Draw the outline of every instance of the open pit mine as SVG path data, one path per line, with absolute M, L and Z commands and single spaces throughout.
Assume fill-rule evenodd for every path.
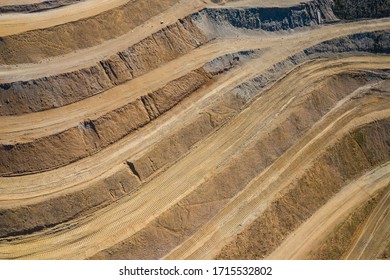
M 1 0 L 0 5 L 0 259 L 312 259 L 390 259 L 390 0 L 218 0 Z

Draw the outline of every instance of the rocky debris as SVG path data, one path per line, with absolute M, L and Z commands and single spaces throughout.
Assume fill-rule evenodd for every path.
M 335 15 L 341 19 L 351 20 L 355 19 L 368 18 L 375 18 L 390 17 L 390 0 L 373 0 L 369 1 L 365 0 L 334 0 L 334 5 L 333 10 Z
M 209 21 L 209 26 L 225 28 L 229 25 L 236 28 L 256 30 L 275 31 L 291 29 L 307 26 L 316 25 L 336 20 L 331 8 L 332 4 L 332 0 L 320 0 L 318 1 L 312 1 L 305 3 L 290 7 L 276 7 L 266 8 L 262 7 L 246 8 L 207 8 L 199 12 L 199 15 L 195 15 L 198 21 Z
M 213 75 L 217 75 L 218 74 L 223 73 L 248 61 L 257 57 L 260 57 L 263 52 L 264 51 L 260 49 L 256 49 L 258 50 L 253 50 L 241 51 L 234 53 L 224 55 L 217 58 L 207 63 L 204 67 L 206 71 Z

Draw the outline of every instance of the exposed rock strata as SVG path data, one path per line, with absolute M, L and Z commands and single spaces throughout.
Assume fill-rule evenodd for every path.
M 93 257 L 97 259 L 157 259 L 162 257 L 192 235 L 203 225 L 208 221 L 232 198 L 240 191 L 258 174 L 269 166 L 290 147 L 317 121 L 341 99 L 350 92 L 341 85 L 345 83 L 351 86 L 351 92 L 356 87 L 365 83 L 365 76 L 350 77 L 345 74 L 338 77 L 331 77 L 328 81 L 332 88 L 327 96 L 320 91 L 315 91 L 295 103 L 304 105 L 300 108 L 296 108 L 286 120 L 278 127 L 274 128 L 266 135 L 258 139 L 254 139 L 251 143 L 226 163 L 223 168 L 176 205 L 169 209 L 140 231 L 133 236 L 106 250 L 102 251 Z M 156 244 L 153 248 L 142 246 L 143 242 Z M 354 158 L 354 153 L 350 152 L 347 159 Z M 385 139 L 390 139 L 389 133 Z M 161 240 L 159 236 L 165 236 Z
M 390 0 L 373 0 L 369 1 L 365 0 L 334 0 L 334 7 L 333 9 L 336 16 L 342 19 L 346 19 L 350 20 L 364 18 L 375 18 L 386 17 L 390 16 Z
M 300 27 L 316 25 L 336 20 L 331 8 L 333 2 L 329 0 L 320 0 L 318 1 L 312 1 L 295 6 L 283 8 L 273 7 L 275 8 L 242 8 L 238 9 L 232 8 L 208 8 L 201 11 L 199 15 L 195 15 L 195 19 L 199 21 L 204 21 L 208 22 L 208 26 L 213 26 L 213 28 L 225 28 L 229 25 L 236 28 L 241 28 L 254 30 L 275 31 L 291 29 Z
M 117 141 L 133 131 L 147 124 L 159 114 L 159 110 L 165 111 L 207 82 L 211 78 L 201 69 L 201 82 L 189 78 L 185 92 L 180 85 L 178 92 L 169 91 L 171 95 L 168 99 L 157 98 L 162 95 L 168 98 L 166 90 L 155 92 L 126 105 L 95 120 L 89 120 L 76 127 L 52 136 L 45 137 L 32 142 L 14 145 L 0 145 L 0 174 L 5 175 L 19 174 L 42 171 L 62 166 L 88 156 Z M 244 82 L 232 90 L 231 94 L 240 98 L 244 105 L 268 84 L 276 80 L 295 66 L 309 59 L 324 57 L 337 53 L 359 52 L 390 53 L 390 31 L 383 31 L 353 35 L 331 40 L 309 48 L 278 63 L 264 73 L 248 81 Z M 26 161 L 26 154 L 30 158 L 39 159 L 35 165 Z M 166 86 L 167 90 L 181 80 L 179 79 Z M 59 144 L 63 141 L 69 144 L 66 148 Z M 157 99 L 160 105 L 153 105 L 153 99 Z M 191 75 L 199 75 L 195 73 Z
M 98 45 L 103 42 L 118 37 L 127 33 L 134 28 L 171 7 L 179 1 L 177 0 L 150 0 L 146 1 L 140 0 L 133 0 L 124 5 L 107 11 L 92 17 L 73 22 L 47 28 L 29 31 L 19 34 L 2 37 L 0 41 L 0 64 L 12 64 L 37 62 L 44 58 L 61 55 L 74 51 Z
M 92 155 L 136 130 L 146 125 L 155 118 L 164 113 L 209 81 L 212 77 L 202 69 L 198 69 L 189 73 L 184 76 L 169 83 L 159 90 L 152 92 L 98 118 L 80 123 L 78 127 L 71 128 L 60 133 L 42 138 L 35 141 L 21 144 L 11 145 L 0 145 L 0 174 L 5 175 L 9 175 L 19 173 L 28 173 L 42 171 L 60 167 L 85 157 Z M 65 147 L 62 143 L 66 143 Z
M 105 60 L 101 61 L 97 64 L 93 66 L 68 73 L 64 73 L 56 76 L 46 77 L 28 81 L 21 81 L 10 83 L 0 85 L 0 115 L 14 115 L 45 110 L 70 104 L 92 96 L 139 76 L 160 66 L 165 63 L 174 59 L 184 54 L 206 42 L 206 39 L 202 33 L 193 23 L 189 17 L 188 17 L 172 25 L 167 27 L 123 51 L 116 54 Z
M 386 119 L 363 126 L 345 137 L 334 146 L 330 148 L 306 171 L 304 175 L 289 186 L 267 209 L 258 219 L 223 248 L 217 259 L 260 259 L 265 257 L 280 245 L 284 238 L 307 219 L 334 195 L 349 181 L 361 175 L 365 172 L 385 162 L 390 160 L 390 120 Z M 356 140 L 360 134 L 364 135 L 365 141 L 360 143 Z

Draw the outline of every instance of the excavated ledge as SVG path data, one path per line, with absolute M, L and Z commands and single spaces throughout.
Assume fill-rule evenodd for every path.
M 360 206 L 343 221 L 343 222 L 336 226 L 334 231 L 311 252 L 308 258 L 315 260 L 337 260 L 342 259 L 343 254 L 348 250 L 348 248 L 353 240 L 355 235 L 359 233 L 361 227 L 378 204 L 384 194 L 390 186 L 384 189 L 386 190 L 381 190 L 374 194 L 370 199 Z
M 145 170 L 135 168 L 133 164 L 129 161 L 121 170 L 115 173 L 101 182 L 92 184 L 85 189 L 67 194 L 67 195 L 50 199 L 40 203 L 12 209 L 0 209 L 0 227 L 0 237 L 7 237 L 28 234 L 46 229 L 85 215 L 99 208 L 106 206 L 124 196 L 132 193 L 138 190 L 149 178 L 145 178 Z M 209 114 L 201 114 L 191 122 L 173 133 L 153 147 L 148 154 L 139 159 L 137 163 L 137 168 L 139 168 L 138 162 L 149 162 L 157 158 L 154 163 L 154 173 L 156 173 L 158 168 L 163 169 L 170 165 L 186 154 L 196 142 L 206 137 L 231 115 L 214 113 L 215 118 L 210 118 Z M 28 221 L 20 221 L 20 217 L 29 217 Z M 217 119 L 219 122 L 212 121 Z
M 118 53 L 105 60 L 101 61 L 95 65 L 72 72 L 26 81 L 21 81 L 0 84 L 0 115 L 18 115 L 33 112 L 37 112 L 68 105 L 103 92 L 146 73 L 206 43 L 211 39 L 206 37 L 207 30 L 198 28 L 191 16 L 190 16 L 152 35 L 124 51 Z M 380 32 L 366 33 L 334 39 L 306 50 L 306 54 L 317 52 L 365 51 L 377 53 L 389 53 L 389 30 Z M 214 38 L 220 35 L 214 34 Z
M 154 109 L 152 100 L 156 95 L 167 96 L 162 91 L 139 99 L 101 117 L 96 120 L 89 120 L 79 125 L 79 127 L 72 128 L 58 134 L 38 139 L 33 142 L 23 143 L 14 145 L 4 144 L 0 145 L 0 175 L 5 176 L 39 172 L 56 168 L 70 163 L 91 155 L 97 152 L 150 122 L 158 110 Z M 359 34 L 343 37 L 322 43 L 296 54 L 266 70 L 263 74 L 241 84 L 232 91 L 233 95 L 238 95 L 245 103 L 250 100 L 269 83 L 278 79 L 284 74 L 296 66 L 310 59 L 328 57 L 332 54 L 337 53 L 361 52 L 390 53 L 390 31 Z M 186 87 L 187 93 L 180 90 L 169 97 L 175 104 L 206 83 L 212 77 L 209 77 L 196 86 L 190 81 L 194 78 L 188 78 L 188 84 L 195 88 Z M 159 99 L 160 106 L 171 106 L 169 102 L 165 105 L 166 101 Z M 34 162 L 26 162 L 26 158 L 33 158 Z M 67 147 L 60 145 L 64 141 L 68 143 Z M 201 76 L 211 75 L 204 72 Z
M 5 153 L 0 156 L 0 172 L 3 176 L 40 172 L 60 167 L 99 152 L 104 148 L 149 123 L 154 119 L 171 109 L 174 106 L 210 81 L 213 77 L 201 68 L 189 73 L 169 83 L 159 90 L 147 94 L 127 104 L 96 119 L 85 121 L 78 126 L 56 134 L 38 139 L 33 142 L 13 145 L 1 145 L 1 150 Z M 66 147 L 61 143 L 67 143 Z M 26 158 L 34 160 L 26 160 Z
M 141 184 L 138 178 L 127 168 L 123 167 L 116 173 L 95 184 L 88 188 L 52 199 L 47 200 L 31 206 L 26 206 L 13 209 L 0 209 L 0 237 L 8 237 L 31 234 L 35 232 L 44 230 L 48 228 L 52 228 L 58 225 L 84 216 L 99 208 L 106 206 L 127 194 L 131 194 L 137 191 Z
M 44 11 L 62 7 L 80 2 L 85 1 L 83 0 L 48 0 L 38 3 L 27 4 L 17 5 L 12 5 L 0 6 L 0 14 L 5 13 L 31 13 Z
M 376 0 L 372 1 L 362 0 L 333 0 L 334 4 L 333 9 L 335 15 L 341 19 L 351 20 L 365 18 L 375 18 L 390 17 L 390 0 Z
M 0 216 L 4 217 L 3 222 L 0 227 L 1 237 L 32 233 L 36 231 L 45 229 L 83 215 L 84 212 L 91 211 L 97 207 L 102 207 L 126 194 L 139 188 L 141 183 L 148 179 L 147 169 L 155 172 L 173 163 L 186 154 L 196 142 L 205 137 L 213 130 L 237 113 L 236 111 L 224 112 L 217 108 L 212 115 L 200 113 L 199 117 L 153 147 L 141 158 L 107 179 L 102 183 L 91 186 L 87 189 L 56 198 L 34 205 L 13 209 L 4 209 L 0 211 Z M 341 74 L 337 76 L 328 78 L 327 83 L 333 88 L 328 95 L 324 95 L 320 92 L 314 92 L 308 96 L 304 97 L 305 103 L 311 104 L 303 110 L 298 110 L 294 117 L 284 123 L 282 128 L 275 129 L 263 139 L 258 139 L 247 148 L 242 154 L 227 165 L 225 169 L 200 187 L 193 196 L 197 197 L 201 193 L 207 193 L 219 186 L 225 188 L 225 184 L 220 184 L 221 180 L 229 182 L 230 195 L 227 197 L 231 197 L 243 187 L 257 174 L 263 170 L 294 143 L 294 139 L 298 137 L 331 108 L 339 100 L 349 93 L 343 85 L 344 82 L 352 86 L 351 91 L 367 82 L 367 78 L 372 79 L 371 74 Z M 245 167 L 241 165 L 240 170 L 247 167 L 247 172 L 242 172 L 242 176 L 235 172 L 240 158 L 245 159 Z M 280 140 L 281 130 L 295 132 L 287 137 Z M 30 216 L 29 222 L 17 223 L 20 216 Z M 269 152 L 260 165 L 257 155 L 265 153 Z M 300 122 L 299 118 L 303 119 L 309 114 L 313 117 L 308 121 Z M 214 215 L 217 208 L 208 213 Z M 47 212 L 43 211 L 48 207 L 52 210 Z M 226 193 L 222 189 L 216 193 Z M 271 139 L 280 139 L 279 142 Z M 145 163 L 143 169 L 141 163 Z M 222 179 L 229 177 L 229 180 Z
M 350 90 L 365 83 L 365 78 L 358 75 L 354 77 L 347 74 L 341 74 L 340 76 L 328 78 L 328 83 L 332 88 L 326 96 L 323 91 L 316 90 L 290 105 L 295 108 L 280 126 L 274 128 L 259 138 L 255 139 L 226 163 L 221 170 L 210 178 L 177 204 L 165 212 L 130 238 L 96 254 L 92 259 L 157 259 L 162 257 L 192 235 L 214 216 L 238 193 L 255 177 L 269 166 L 295 143 L 315 123 L 323 116 L 341 99 L 350 93 L 342 86 L 343 82 L 350 85 L 355 84 Z M 141 246 L 144 241 L 150 244 L 157 244 L 153 248 Z
M 124 51 L 120 52 L 93 66 L 68 73 L 26 81 L 21 81 L 0 84 L 0 106 L 0 115 L 14 115 L 51 109 L 73 103 L 102 92 L 156 68 L 160 65 L 174 59 L 222 35 L 216 30 L 209 30 L 203 26 L 218 26 L 231 25 L 236 28 L 261 29 L 268 31 L 275 31 L 283 29 L 290 29 L 317 24 L 327 21 L 334 20 L 329 10 L 330 5 L 327 0 L 318 4 L 311 2 L 289 8 L 246 8 L 241 10 L 231 9 L 205 9 L 189 16 L 145 39 Z M 1 53 L 1 44 L 5 44 L 9 37 L 5 37 L 0 44 L 0 55 Z M 34 53 L 33 49 L 29 48 L 28 54 Z M 235 22 L 230 21 L 240 15 Z M 9 54 L 3 59 L 10 59 Z M 256 27 L 256 22 L 260 24 Z M 22 56 L 18 54 L 18 59 Z
M 310 168 L 306 170 L 304 175 L 293 183 L 274 201 L 270 204 L 265 212 L 224 247 L 215 259 L 261 259 L 265 257 L 278 247 L 287 236 L 297 228 L 349 182 L 377 166 L 390 160 L 390 119 L 384 119 L 365 125 L 355 130 L 326 151 L 322 156 L 318 158 Z M 364 141 L 360 141 L 360 135 L 364 135 Z
M 0 115 L 15 115 L 46 110 L 67 105 L 100 93 L 146 73 L 194 49 L 207 42 L 205 37 L 192 21 L 190 16 L 170 26 L 165 28 L 123 51 L 113 55 L 107 59 L 101 61 L 93 66 L 68 73 L 31 80 L 0 84 Z
M 285 73 L 302 63 L 309 60 L 325 58 L 333 55 L 341 57 L 349 53 L 360 53 L 389 54 L 390 52 L 390 31 L 377 31 L 379 32 L 360 33 L 329 40 L 311 47 L 291 56 L 285 60 L 277 63 L 267 70 L 266 74 L 257 76 L 250 80 L 242 83 L 232 90 L 232 93 L 241 96 L 244 100 L 251 99 L 262 89 L 268 84 L 276 81 L 281 73 Z
M 287 8 L 206 9 L 180 20 L 176 23 L 167 27 L 132 46 L 92 66 L 75 71 L 52 76 L 39 78 L 27 81 L 18 81 L 0 84 L 0 115 L 18 115 L 26 113 L 42 111 L 67 105 L 98 94 L 141 75 L 198 47 L 213 39 L 224 36 L 219 29 L 226 29 L 226 26 L 256 30 L 261 29 L 269 31 L 274 31 L 299 27 L 331 21 L 335 19 L 332 14 L 330 0 L 318 2 L 311 2 Z M 386 44 L 387 38 L 375 38 L 375 46 L 380 53 L 381 44 Z M 26 54 L 35 54 L 34 50 L 29 47 L 29 51 L 14 54 L 19 58 Z M 11 59 L 13 51 L 5 47 L 6 59 Z M 8 37 L 4 37 L 0 43 L 0 54 L 2 49 L 1 44 L 7 44 Z M 18 42 L 24 41 L 29 43 L 31 38 L 27 40 L 20 38 Z M 17 36 L 29 37 L 28 32 Z M 44 48 L 49 51 L 52 48 Z
M 312 1 L 285 8 L 274 7 L 268 8 L 259 7 L 247 8 L 207 8 L 199 12 L 199 15 L 195 15 L 195 19 L 202 25 L 212 26 L 211 29 L 226 29 L 230 26 L 236 28 L 255 30 L 262 30 L 272 32 L 282 30 L 295 29 L 295 28 L 322 24 L 327 22 L 331 22 L 336 20 L 331 8 L 332 0 L 320 0 L 318 1 Z
M 18 175 L 53 169 L 68 164 L 96 153 L 139 129 L 168 111 L 201 88 L 213 82 L 218 75 L 228 71 L 244 63 L 252 58 L 261 56 L 262 50 L 252 50 L 224 55 L 213 60 L 206 64 L 201 68 L 194 70 L 189 73 L 166 84 L 163 88 L 147 94 L 123 106 L 95 119 L 87 120 L 74 127 L 60 133 L 40 138 L 34 141 L 12 145 L 0 145 L 6 156 L 0 159 L 1 165 L 0 169 L 4 176 L 11 175 L 10 170 L 14 169 L 25 170 Z M 35 162 L 25 161 L 28 153 Z M 215 120 L 210 128 L 213 128 L 219 121 Z M 60 144 L 64 142 L 68 143 L 66 147 Z M 199 139 L 203 136 L 199 135 Z
M 151 18 L 165 11 L 180 1 L 178 0 L 167 0 L 163 1 L 157 0 L 135 0 L 121 6 L 89 18 L 43 29 L 33 30 L 18 34 L 2 37 L 0 41 L 0 64 L 11 64 L 30 63 L 37 62 L 48 57 L 58 56 L 78 50 L 98 45 L 105 41 L 116 38 L 127 33 L 134 28 L 142 24 Z

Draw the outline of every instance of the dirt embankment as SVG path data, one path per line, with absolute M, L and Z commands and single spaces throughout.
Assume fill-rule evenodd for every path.
M 37 139 L 31 142 L 21 143 L 14 145 L 0 145 L 4 155 L 0 151 L 1 172 L 6 175 L 36 172 L 56 168 L 70 163 L 96 153 L 111 144 L 149 123 L 172 108 L 199 89 L 213 82 L 217 76 L 232 69 L 261 54 L 261 50 L 254 50 L 228 54 L 217 58 L 204 65 L 204 66 L 170 82 L 160 89 L 145 95 L 121 107 L 95 119 L 84 121 L 77 126 L 53 135 Z M 185 151 L 195 142 L 199 141 L 213 129 L 221 124 L 230 114 L 230 107 L 236 107 L 229 98 L 219 104 L 215 105 L 211 104 L 209 110 L 205 113 L 212 124 L 209 128 L 201 128 L 201 133 L 195 137 L 194 135 L 177 135 L 190 140 L 186 143 L 179 144 L 186 146 Z M 159 145 L 159 149 L 167 154 L 166 148 L 172 144 L 171 140 L 164 140 Z M 181 154 L 178 150 L 170 155 L 172 159 Z M 199 120 L 195 120 L 189 127 L 196 128 Z M 166 164 L 166 159 L 163 164 L 156 164 L 155 169 Z M 32 156 L 30 160 L 26 159 L 26 155 Z M 141 164 L 138 158 L 134 164 Z M 67 143 L 66 147 L 60 143 Z M 143 179 L 145 173 L 141 172 Z M 173 150 L 173 146 L 168 149 Z
M 390 120 L 386 119 L 371 123 L 356 130 L 339 141 L 335 146 L 330 148 L 306 171 L 304 175 L 288 187 L 267 209 L 260 217 L 223 248 L 217 259 L 261 259 L 265 257 L 281 244 L 284 239 L 323 205 L 349 181 L 378 165 L 390 160 Z
M 110 144 L 122 138 L 136 129 L 143 126 L 152 120 L 159 109 L 154 107 L 152 100 L 157 98 L 156 94 L 168 98 L 166 91 L 151 94 L 126 105 L 95 120 L 88 120 L 73 128 L 58 134 L 38 139 L 33 142 L 11 145 L 0 145 L 0 174 L 7 175 L 36 172 L 51 169 L 65 165 L 95 153 Z M 324 57 L 340 52 L 344 53 L 360 51 L 378 53 L 390 53 L 390 32 L 385 31 L 353 35 L 331 40 L 305 50 L 275 65 L 263 74 L 241 84 L 233 90 L 233 95 L 237 94 L 245 103 L 252 98 L 269 83 L 276 80 L 290 69 L 309 59 Z M 175 104 L 208 81 L 199 82 L 188 80 L 187 85 L 193 85 L 192 89 L 186 87 L 187 93 L 180 86 L 177 93 L 170 91 L 170 98 Z M 158 98 L 160 109 L 170 105 L 171 101 Z M 181 79 L 178 79 L 165 87 L 169 88 Z M 66 148 L 60 144 L 64 142 L 69 143 Z M 31 163 L 25 158 L 36 159 Z M 181 97 L 177 98 L 178 93 Z
M 342 259 L 343 254 L 347 251 L 351 244 L 354 239 L 354 236 L 360 232 L 362 226 L 372 212 L 380 201 L 383 195 L 390 187 L 390 185 L 387 189 L 378 191 L 372 198 L 360 206 L 343 221 L 343 222 L 336 226 L 335 230 L 321 243 L 318 247 L 313 249 L 309 256 L 310 259 L 319 260 L 337 260 Z M 364 135 L 361 135 L 360 139 L 363 139 Z
M 173 25 L 166 28 L 124 51 L 114 55 L 108 59 L 100 62 L 93 66 L 68 73 L 26 81 L 21 81 L 0 84 L 0 115 L 14 115 L 45 110 L 62 106 L 78 101 L 99 93 L 138 76 L 182 55 L 214 38 L 221 36 L 216 30 L 212 31 L 202 28 L 202 26 L 221 26 L 225 23 L 235 27 L 251 29 L 263 29 L 269 31 L 276 31 L 282 29 L 288 29 L 312 24 L 319 21 L 318 15 L 322 14 L 327 21 L 332 18 L 329 12 L 329 2 L 316 4 L 312 2 L 289 8 L 246 8 L 242 10 L 230 9 L 207 9 L 189 16 Z M 30 44 L 33 32 L 45 32 L 45 29 L 14 35 L 15 39 L 18 43 L 26 41 Z M 15 58 L 20 59 L 25 55 L 34 55 L 35 50 L 30 48 L 24 52 L 15 54 Z M 13 54 L 6 49 L 8 53 L 4 58 L 4 62 L 16 63 L 12 59 Z M 5 44 L 14 37 L 10 36 L 4 38 L 0 45 L 0 54 L 2 49 L 1 44 Z M 42 54 L 40 56 L 51 56 L 57 54 Z M 51 50 L 50 46 L 43 49 L 46 51 Z M 17 38 L 17 36 L 26 37 L 25 39 Z M 258 27 L 255 23 L 262 22 Z M 62 28 L 68 28 L 65 24 Z M 204 35 L 209 34 L 208 39 Z M 72 49 L 88 47 L 84 46 Z M 52 31 L 57 34 L 58 30 Z M 19 45 L 16 49 L 20 49 Z
M 291 29 L 307 26 L 317 25 L 322 23 L 337 20 L 332 12 L 330 0 L 323 0 L 319 1 L 312 1 L 298 5 L 284 8 L 280 7 L 268 8 L 261 7 L 245 8 L 235 9 L 237 8 L 207 8 L 199 12 L 199 14 L 194 17 L 201 25 L 206 26 L 218 33 L 228 30 L 229 26 L 236 28 L 254 30 L 275 31 Z
M 58 8 L 76 3 L 80 2 L 85 0 L 47 0 L 49 1 L 45 1 L 37 3 L 26 4 L 16 5 L 12 5 L 0 6 L 0 13 L 28 13 L 39 12 L 52 9 Z
M 363 18 L 377 18 L 386 17 L 390 16 L 390 0 L 373 0 L 369 1 L 365 0 L 333 0 L 334 4 L 333 8 L 335 15 L 341 19 L 353 20 Z
M 139 187 L 141 183 L 135 175 L 125 166 L 116 173 L 84 190 L 75 192 L 36 204 L 33 207 L 25 206 L 13 209 L 0 209 L 0 237 L 6 237 L 29 234 L 64 223 L 76 218 L 86 215 L 94 210 L 94 209 L 108 205 L 123 196 L 127 194 L 135 192 Z M 61 225 L 61 227 L 66 227 L 66 225 Z
M 101 61 L 97 64 L 88 68 L 78 70 L 73 72 L 27 81 L 22 81 L 0 84 L 0 115 L 17 115 L 25 113 L 40 111 L 63 106 L 73 103 L 97 94 L 130 80 L 156 68 L 167 62 L 172 60 L 184 54 L 206 42 L 206 38 L 199 29 L 195 26 L 190 17 L 188 17 L 179 21 L 175 24 L 167 27 L 123 51 L 116 54 L 105 60 Z
M 0 64 L 16 64 L 37 62 L 45 58 L 62 55 L 78 50 L 98 45 L 105 41 L 124 35 L 137 26 L 141 25 L 149 19 L 165 11 L 179 2 L 179 0 L 167 0 L 163 1 L 153 0 L 148 1 L 138 0 L 133 0 L 121 6 L 92 17 L 44 29 L 33 30 L 18 34 L 2 37 L 0 41 Z M 238 27 L 244 27 L 250 29 L 258 29 L 273 31 L 317 24 L 330 20 L 334 20 L 330 6 L 330 0 L 322 0 L 317 2 L 310 2 L 288 8 L 266 8 L 222 9 L 206 9 L 201 12 L 191 15 L 196 19 L 204 22 L 200 24 L 209 26 L 213 25 L 220 26 L 227 24 Z
M 328 78 L 324 84 L 330 85 L 326 94 L 320 90 L 316 90 L 292 103 L 291 107 L 295 108 L 284 120 L 280 125 L 267 130 L 262 137 L 255 139 L 240 151 L 206 181 L 179 203 L 164 213 L 150 224 L 130 238 L 94 256 L 93 258 L 104 259 L 153 259 L 160 258 L 193 234 L 219 211 L 260 172 L 270 165 L 293 144 L 306 131 L 341 99 L 349 93 L 344 83 L 349 85 L 348 90 L 358 87 L 367 81 L 365 75 L 351 77 L 347 75 L 339 75 L 341 76 Z M 143 245 L 152 243 L 156 245 L 153 249 Z
M 78 217 L 82 217 L 92 211 L 105 206 L 125 195 L 134 192 L 141 187 L 143 183 L 148 180 L 150 175 L 155 175 L 159 170 L 167 167 L 185 155 L 193 146 L 197 142 L 205 137 L 218 127 L 237 111 L 221 106 L 209 110 L 207 113 L 202 113 L 196 118 L 189 123 L 185 124 L 170 135 L 159 142 L 140 158 L 134 161 L 130 161 L 119 171 L 103 181 L 98 183 L 93 183 L 85 189 L 71 193 L 36 204 L 16 208 L 0 210 L 0 237 L 11 236 L 23 234 L 27 234 L 46 229 Z M 21 220 L 20 217 L 29 217 L 28 220 Z
M 167 137 L 158 142 L 140 157 L 129 159 L 127 171 L 138 176 L 138 181 L 145 182 L 162 170 L 173 164 L 182 157 L 198 142 L 239 112 L 245 104 L 240 96 L 232 95 L 230 98 L 225 97 L 192 120 L 179 128 Z M 78 215 L 82 212 L 94 207 L 101 207 L 112 200 L 108 195 L 109 187 L 91 185 L 89 190 L 82 191 L 67 195 L 68 203 L 72 206 L 64 210 L 61 202 L 63 198 L 49 200 L 48 204 L 53 213 L 58 213 L 56 220 L 53 216 L 48 220 L 45 214 L 38 214 L 46 207 L 44 203 L 21 208 L 4 210 L 0 213 L 4 218 L 4 224 L 0 227 L 6 236 L 15 232 L 29 232 L 60 223 Z M 279 145 L 285 149 L 291 144 L 294 138 L 289 136 L 289 144 L 282 144 L 276 141 L 272 141 L 270 137 L 280 137 L 279 129 L 269 134 L 269 140 L 260 141 L 257 146 L 242 156 L 249 159 L 247 168 L 253 176 L 278 156 L 281 151 L 274 145 Z M 348 90 L 352 90 L 366 82 L 368 78 L 364 76 L 350 78 L 342 76 L 338 78 L 328 78 L 326 83 L 331 83 L 330 93 L 321 97 L 321 110 L 312 108 L 308 112 L 300 112 L 300 114 L 309 114 L 313 117 L 312 121 L 324 113 L 339 99 L 348 93 L 343 85 L 348 82 Z M 265 158 L 263 164 L 254 164 L 259 159 L 253 155 L 277 148 L 276 154 Z M 35 217 L 28 213 L 35 213 L 40 217 L 34 222 L 32 217 L 29 223 L 16 223 L 17 217 L 22 216 Z M 221 57 L 210 63 L 210 70 L 218 71 L 225 64 L 220 64 Z M 250 180 L 251 176 L 246 179 L 240 177 L 236 181 L 232 178 L 228 180 L 237 184 L 232 190 L 243 187 L 239 182 Z M 220 176 L 227 176 L 236 169 L 237 160 Z M 220 185 L 218 179 L 214 179 L 204 186 L 207 189 L 212 186 Z M 290 131 L 295 124 L 288 122 L 282 128 Z M 81 211 L 78 197 L 83 197 Z M 310 126 L 310 122 L 299 129 L 303 130 Z M 313 94 L 319 97 L 312 98 L 320 98 L 323 92 Z M 90 196 L 84 194 L 91 192 L 96 195 Z M 139 184 L 134 184 L 132 179 L 131 184 L 139 188 Z M 7 224 L 12 220 L 13 226 Z M 113 190 L 120 187 L 113 186 Z M 262 146 L 266 147 L 257 151 Z M 116 193 L 113 197 L 119 197 Z M 111 177 L 116 178 L 117 174 Z M 44 221 L 51 221 L 46 223 Z
M 19 81 L 0 84 L 0 115 L 14 115 L 45 110 L 67 105 L 100 93 L 115 86 L 147 72 L 186 53 L 210 40 L 227 35 L 217 30 L 224 26 L 217 23 L 225 18 L 226 24 L 240 28 L 255 29 L 262 28 L 267 25 L 256 27 L 257 18 L 268 13 L 268 9 L 277 9 L 268 15 L 274 19 L 273 23 L 276 27 L 272 31 L 282 28 L 283 24 L 288 23 L 285 28 L 293 28 L 305 25 L 316 19 L 315 14 L 321 14 L 327 21 L 332 19 L 327 2 L 315 4 L 309 1 L 309 3 L 290 8 L 260 8 L 255 12 L 248 8 L 242 10 L 228 9 L 207 9 L 189 16 L 173 25 L 167 27 L 129 48 L 110 57 L 90 67 L 63 74 L 26 81 Z M 377 37 L 373 45 L 379 53 L 388 43 L 389 35 L 383 38 Z M 342 51 L 346 51 L 350 43 L 338 46 L 332 42 L 332 51 L 337 47 Z M 229 23 L 229 18 L 234 18 L 237 14 L 241 16 L 233 23 Z M 26 51 L 21 54 L 17 54 L 18 59 L 26 53 L 31 54 L 35 51 Z M 365 49 L 369 46 L 359 46 L 355 49 Z M 360 40 L 361 44 L 368 44 Z M 18 40 L 18 42 L 27 40 Z
M 95 46 L 103 42 L 120 36 L 128 32 L 132 29 L 142 24 L 149 19 L 163 12 L 178 2 L 178 0 L 164 0 L 166 1 L 153 0 L 147 1 L 135 0 L 117 8 L 105 12 L 93 17 L 44 29 L 30 31 L 19 34 L 2 37 L 0 41 L 0 64 L 15 64 L 36 62 L 44 58 L 66 54 L 77 50 Z
M 239 99 L 225 99 L 216 104 L 212 105 L 205 111 L 197 115 L 194 119 L 178 128 L 171 134 L 154 145 L 142 157 L 130 159 L 126 167 L 122 169 L 100 183 L 90 185 L 87 189 L 75 192 L 37 204 L 19 208 L 0 210 L 0 216 L 4 217 L 0 224 L 1 237 L 30 233 L 54 226 L 80 216 L 92 210 L 106 205 L 126 194 L 139 188 L 141 184 L 148 180 L 150 176 L 155 175 L 162 169 L 166 168 L 182 157 L 199 141 L 219 127 L 234 115 L 238 113 L 238 109 L 242 104 Z M 208 63 L 205 67 L 209 72 L 215 75 L 222 73 L 236 66 L 238 57 L 241 61 L 247 59 L 241 55 L 248 56 L 256 52 L 249 51 L 236 54 L 229 54 L 218 58 Z M 148 95 L 151 105 L 151 117 L 159 113 L 158 108 L 163 111 L 166 106 L 159 103 L 157 98 L 157 103 Z M 18 217 L 30 217 L 28 222 L 17 223 Z M 45 212 L 48 207 L 51 211 Z M 65 205 L 62 200 L 66 200 Z
M 92 155 L 136 130 L 144 126 L 160 115 L 166 112 L 182 100 L 210 81 L 213 77 L 202 68 L 189 73 L 169 83 L 159 90 L 152 92 L 98 118 L 93 120 L 88 120 L 82 123 L 77 127 L 72 128 L 58 134 L 38 139 L 34 142 L 12 145 L 1 145 L 0 160 L 0 173 L 3 175 L 37 172 L 51 169 L 68 164 L 85 157 Z M 63 143 L 67 144 L 65 147 Z

